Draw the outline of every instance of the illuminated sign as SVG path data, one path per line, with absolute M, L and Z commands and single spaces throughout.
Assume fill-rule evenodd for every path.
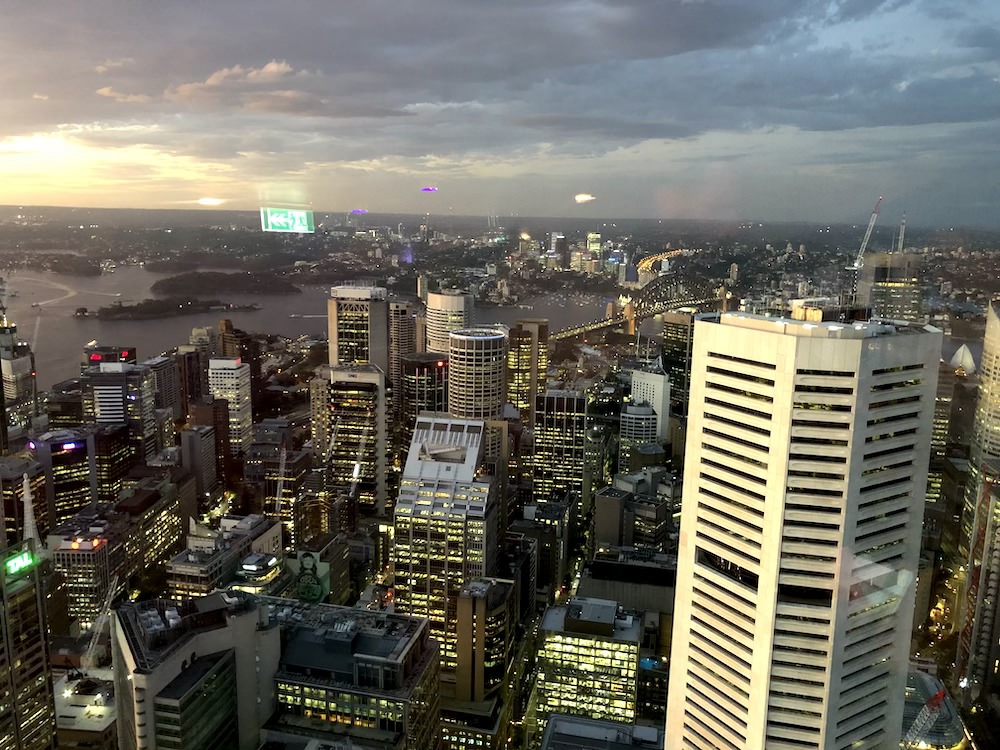
M 25 550 L 7 559 L 4 563 L 5 571 L 8 576 L 12 576 L 22 571 L 31 567 L 35 562 L 34 558 L 30 550 Z
M 262 230 L 266 232 L 282 232 L 313 233 L 315 229 L 313 212 L 309 210 L 278 208 L 268 208 L 262 207 L 260 210 Z
M 67 442 L 62 445 L 62 449 L 67 451 L 76 449 L 78 447 L 77 443 L 73 442 Z

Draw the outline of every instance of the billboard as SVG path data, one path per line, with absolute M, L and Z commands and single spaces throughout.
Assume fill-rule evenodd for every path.
M 260 208 L 262 230 L 266 232 L 280 232 L 313 233 L 315 229 L 314 219 L 312 210 L 265 207 Z

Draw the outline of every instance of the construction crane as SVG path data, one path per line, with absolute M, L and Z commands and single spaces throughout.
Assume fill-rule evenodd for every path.
M 872 234 L 879 212 L 881 203 L 883 199 L 880 195 L 876 203 L 872 213 L 863 239 L 856 257 L 852 265 L 848 267 L 848 270 L 853 270 L 857 275 L 863 263 L 863 257 Z
M 287 459 L 287 452 L 284 435 L 281 437 L 279 452 L 278 475 L 275 497 L 274 514 L 280 518 L 281 512 L 281 507 Z
M 897 252 L 902 253 L 904 249 L 904 239 L 906 223 L 906 216 L 905 211 L 902 216 L 900 224 L 898 241 Z
M 81 659 L 81 668 L 92 669 L 97 667 L 96 652 L 104 626 L 109 619 L 111 604 L 114 598 L 118 585 L 118 575 L 114 575 L 110 582 L 104 599 L 92 626 L 92 634 L 86 650 Z
M 939 717 L 942 706 L 946 696 L 946 692 L 943 688 L 928 699 L 904 736 L 901 743 L 903 748 L 915 748 L 921 746 L 920 739 L 934 724 Z
M 362 461 L 364 457 L 364 453 L 368 440 L 368 431 L 364 430 L 361 439 L 359 443 L 359 447 L 352 475 L 352 480 L 348 496 L 351 500 L 355 500 L 361 476 Z

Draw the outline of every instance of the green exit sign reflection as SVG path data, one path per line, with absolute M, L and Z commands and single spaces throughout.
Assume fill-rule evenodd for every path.
M 7 576 L 12 576 L 22 571 L 31 567 L 35 561 L 32 554 L 29 550 L 25 550 L 5 560 L 4 565 Z
M 265 208 L 260 209 L 262 231 L 279 232 L 314 233 L 315 229 L 313 212 L 308 210 L 281 208 Z

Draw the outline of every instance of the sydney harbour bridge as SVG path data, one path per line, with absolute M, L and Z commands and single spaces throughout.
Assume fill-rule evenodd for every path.
M 605 318 L 552 332 L 550 339 L 559 340 L 568 339 L 604 330 L 623 329 L 631 335 L 635 334 L 639 322 L 674 309 L 692 306 L 718 305 L 722 303 L 718 286 L 688 278 L 681 278 L 672 272 L 657 276 L 625 298 L 622 305 L 615 305 L 615 313 Z M 655 263 L 668 260 L 690 251 L 669 251 L 645 257 L 636 266 L 640 274 L 650 274 Z

